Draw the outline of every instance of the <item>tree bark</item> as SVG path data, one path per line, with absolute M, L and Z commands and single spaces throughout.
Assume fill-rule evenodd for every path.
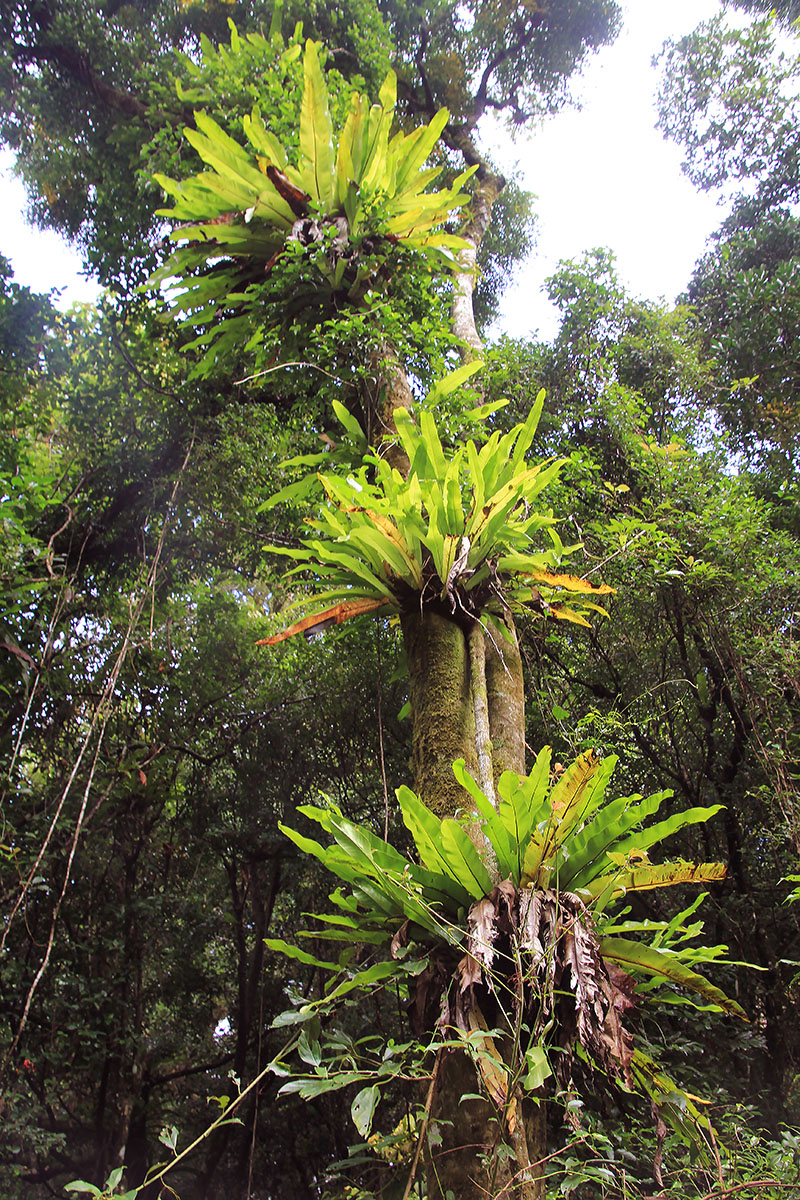
M 367 397 L 368 422 L 376 428 L 368 430 L 368 441 L 380 446 L 382 456 L 406 478 L 411 467 L 403 446 L 398 442 L 394 414 L 398 408 L 413 409 L 413 396 L 405 372 L 393 348 L 385 344 L 374 349 L 369 358 L 369 370 L 370 384 Z
M 473 807 L 470 798 L 453 776 L 452 763 L 462 757 L 468 770 L 476 779 L 478 774 L 474 710 L 471 686 L 467 637 L 462 626 L 430 605 L 419 610 L 403 614 L 401 622 L 409 672 L 412 718 L 412 750 L 411 761 L 415 789 L 422 800 L 439 818 L 452 817 Z
M 509 641 L 493 632 L 484 633 L 487 693 L 495 784 L 504 771 L 509 770 L 521 775 L 525 773 L 525 730 L 524 685 L 521 655 L 512 616 L 507 614 L 505 624 L 513 641 Z
M 484 348 L 474 320 L 473 295 L 478 273 L 477 258 L 483 237 L 490 223 L 493 204 L 506 184 L 503 177 L 489 171 L 480 159 L 473 196 L 470 220 L 461 235 L 468 244 L 457 255 L 460 271 L 455 277 L 454 292 L 451 313 L 453 331 L 465 345 L 464 358 L 476 358 Z

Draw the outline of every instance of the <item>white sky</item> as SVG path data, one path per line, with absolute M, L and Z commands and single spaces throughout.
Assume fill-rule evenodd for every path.
M 720 0 L 672 0 L 667 5 L 647 0 L 626 0 L 624 28 L 614 44 L 595 55 L 574 90 L 582 103 L 581 111 L 571 110 L 546 123 L 538 133 L 517 144 L 520 184 L 538 194 L 538 247 L 530 262 L 518 271 L 516 284 L 505 294 L 502 329 L 517 337 L 537 330 L 546 338 L 557 332 L 556 312 L 540 289 L 561 259 L 578 257 L 585 251 L 599 246 L 613 249 L 622 281 L 637 297 L 673 300 L 687 285 L 693 265 L 702 252 L 707 238 L 720 224 L 724 215 L 711 195 L 697 192 L 681 172 L 681 150 L 655 130 L 659 72 L 651 63 L 666 39 L 687 33 L 721 9 Z
M 519 183 L 538 194 L 538 247 L 531 262 L 521 269 L 505 300 L 502 328 L 517 337 L 536 331 L 548 338 L 556 331 L 555 313 L 540 289 L 561 258 L 573 258 L 598 245 L 613 249 L 622 280 L 636 296 L 672 301 L 682 291 L 710 233 L 720 224 L 723 215 L 712 196 L 696 193 L 680 171 L 680 151 L 654 130 L 657 74 L 650 61 L 667 37 L 683 35 L 720 9 L 720 0 L 671 0 L 667 5 L 649 0 L 625 0 L 625 25 L 615 44 L 594 57 L 573 90 L 582 100 L 582 110 L 566 112 L 547 122 L 539 132 L 511 146 L 510 159 L 517 158 Z M 96 299 L 97 287 L 80 276 L 80 258 L 55 234 L 32 229 L 24 221 L 25 196 L 20 183 L 10 177 L 12 156 L 0 153 L 0 209 L 3 213 L 0 252 L 12 260 L 18 282 L 38 290 L 62 288 L 61 303 Z

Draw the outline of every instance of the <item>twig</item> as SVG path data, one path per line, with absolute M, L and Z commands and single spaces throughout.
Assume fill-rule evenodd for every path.
M 378 674 L 377 710 L 380 760 L 385 809 L 384 832 L 384 840 L 388 842 L 389 830 L 389 803 L 387 779 L 385 765 L 383 730 L 382 711 L 382 664 L 380 646 L 380 630 L 376 621 L 375 625 Z
M 261 1090 L 257 1088 L 254 1099 L 253 1124 L 249 1154 L 248 1173 L 247 1195 L 252 1196 L 252 1186 L 259 1106 Z M 260 988 L 259 1019 L 259 1028 L 257 1048 L 257 1072 L 260 1071 L 262 1050 L 263 1030 L 264 982 L 266 975 L 262 973 Z
M 45 954 L 28 991 L 22 1014 L 14 1037 L 4 1057 L 0 1074 L 4 1072 L 25 1028 L 33 999 L 49 962 L 54 942 L 58 916 L 68 886 L 103 740 L 110 715 L 110 707 L 118 679 L 128 654 L 135 630 L 143 611 L 148 591 L 144 589 L 138 599 L 129 601 L 129 618 L 122 645 L 97 702 L 79 753 L 60 798 L 43 843 L 7 920 L 0 944 L 0 951 L 4 948 L 13 919 L 22 905 L 54 833 L 74 781 L 98 723 L 99 731 L 93 759 L 84 790 L 82 802 L 70 843 L 70 848 L 62 888 L 53 911 Z M 194 444 L 194 433 L 172 492 L 155 555 L 146 582 L 146 589 L 154 588 L 157 570 L 176 496 Z
M 761 1188 L 772 1187 L 787 1191 L 800 1191 L 800 1184 L 785 1184 L 773 1179 L 757 1180 L 706 1193 L 700 1200 L 724 1200 L 735 1193 L 743 1192 L 751 1188 Z
M 129 352 L 122 342 L 117 332 L 112 325 L 111 340 L 128 368 L 129 368 L 143 388 L 155 392 L 173 399 L 179 399 L 179 395 L 176 391 L 165 388 L 146 378 L 137 366 Z
M 52 913 L 45 954 L 28 991 L 22 1014 L 13 1039 L 4 1057 L 1 1070 L 4 1073 L 18 1044 L 26 1025 L 33 999 L 39 984 L 48 966 L 54 942 L 59 913 L 71 878 L 73 864 L 83 823 L 107 723 L 107 716 L 100 730 L 92 763 L 84 791 L 80 809 L 71 841 L 68 859 L 60 893 Z
M 413 1162 L 403 1195 L 401 1200 L 408 1200 L 416 1173 L 423 1143 L 425 1138 L 431 1110 L 434 1092 L 437 1080 L 443 1049 L 440 1049 L 437 1054 L 432 1073 L 426 1100 L 422 1124 L 419 1135 Z
M 341 379 L 320 367 L 312 363 L 301 361 L 290 361 L 292 362 L 279 363 L 263 370 L 234 381 L 237 386 L 254 380 L 288 367 L 302 367 L 320 372 L 328 377 L 338 383 L 345 383 Z
M 299 1039 L 299 1035 L 292 1038 L 280 1053 L 272 1059 L 260 1073 L 256 1075 L 249 1085 L 242 1091 L 223 1109 L 218 1117 L 179 1154 L 159 1170 L 157 1174 L 146 1178 L 144 1182 L 144 1186 L 150 1186 L 159 1182 L 211 1134 L 219 1126 L 230 1121 L 230 1115 L 233 1110 L 238 1107 L 245 1098 L 272 1070 L 277 1063 L 296 1046 Z
M 621 554 L 625 553 L 631 546 L 631 545 L 645 534 L 648 530 L 642 529 L 631 537 L 626 543 L 617 550 L 603 559 L 595 566 L 584 573 L 586 578 L 600 570 L 609 562 Z

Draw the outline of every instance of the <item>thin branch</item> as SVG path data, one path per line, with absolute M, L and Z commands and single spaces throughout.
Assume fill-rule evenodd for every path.
M 111 336 L 112 343 L 119 353 L 126 365 L 144 389 L 158 393 L 172 399 L 179 399 L 179 393 L 163 387 L 146 378 L 136 365 L 127 349 L 122 342 L 116 331 L 112 329 Z
M 233 1061 L 234 1055 L 230 1053 L 215 1060 L 192 1067 L 174 1071 L 148 1078 L 148 1086 L 159 1087 L 166 1083 L 185 1078 L 219 1068 Z
M 543 15 L 542 10 L 537 10 L 533 20 L 525 33 L 507 46 L 500 49 L 497 53 L 489 62 L 485 68 L 475 95 L 473 124 L 482 116 L 488 103 L 487 98 L 489 82 L 495 71 L 507 60 L 516 56 L 529 45 L 535 33 Z M 502 108 L 508 105 L 497 102 L 493 102 L 492 107 Z
M 341 379 L 320 367 L 312 363 L 298 360 L 277 364 L 242 378 L 234 381 L 237 386 L 254 380 L 283 369 L 290 367 L 300 367 L 315 370 L 340 384 L 345 385 L 345 381 Z
M 52 913 L 47 943 L 44 956 L 29 989 L 23 1010 L 15 1035 L 10 1044 L 4 1057 L 0 1073 L 4 1073 L 18 1044 L 26 1025 L 33 999 L 50 960 L 60 911 L 71 877 L 73 864 L 83 823 L 108 719 L 107 714 L 98 737 L 94 756 L 84 791 L 81 805 L 71 841 L 68 859 L 59 896 Z
M 387 779 L 385 765 L 382 708 L 382 664 L 380 648 L 380 633 L 377 621 L 375 627 L 378 671 L 377 710 L 380 759 L 385 811 L 384 828 L 384 840 L 388 842 L 389 830 L 389 803 Z
M 12 59 L 17 62 L 38 63 L 48 62 L 60 69 L 74 80 L 80 83 L 107 107 L 144 120 L 148 112 L 147 106 L 137 97 L 130 93 L 121 91 L 108 84 L 94 69 L 88 56 L 69 46 L 54 43 L 27 47 L 12 43 L 9 48 Z
M 756 1188 L 760 1189 L 770 1187 L 786 1191 L 800 1191 L 800 1184 L 786 1184 L 773 1179 L 757 1180 L 712 1191 L 703 1196 L 700 1200 L 724 1200 L 733 1194 Z
M 424 1113 L 411 1170 L 403 1193 L 402 1200 L 408 1200 L 417 1170 L 420 1156 L 430 1117 L 434 1093 L 437 1081 L 439 1069 L 444 1048 L 440 1048 L 437 1054 L 432 1073 L 425 1104 Z
M 147 585 L 138 598 L 129 602 L 129 618 L 122 645 L 96 705 L 79 753 L 60 798 L 43 843 L 6 922 L 0 945 L 0 953 L 4 948 L 13 919 L 22 905 L 53 836 L 70 791 L 98 723 L 100 727 L 93 760 L 85 787 L 81 806 L 71 840 L 69 855 L 62 888 L 54 909 L 44 957 L 30 987 L 15 1036 L 3 1060 L 2 1071 L 6 1068 L 24 1030 L 33 998 L 49 962 L 54 941 L 58 915 L 70 880 L 72 868 L 105 731 L 110 717 L 110 707 L 117 681 L 127 657 L 135 630 L 142 613 L 149 592 L 154 583 L 175 499 L 194 445 L 194 433 L 173 488 L 156 552 L 147 579 Z

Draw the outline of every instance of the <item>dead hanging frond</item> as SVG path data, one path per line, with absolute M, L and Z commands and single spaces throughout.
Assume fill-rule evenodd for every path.
M 512 993 L 526 1015 L 538 1013 L 545 1021 L 557 1013 L 566 1048 L 576 1040 L 599 1069 L 631 1086 L 632 1034 L 624 1027 L 624 1016 L 633 1009 L 634 979 L 613 962 L 604 960 L 594 919 L 583 901 L 573 893 L 530 888 L 518 889 L 507 879 L 471 906 L 467 919 L 466 952 L 459 962 L 442 1003 L 440 1022 L 457 1028 L 465 1033 L 474 1032 L 474 1009 L 483 1017 L 486 994 Z M 420 980 L 418 985 L 430 991 L 431 977 Z

